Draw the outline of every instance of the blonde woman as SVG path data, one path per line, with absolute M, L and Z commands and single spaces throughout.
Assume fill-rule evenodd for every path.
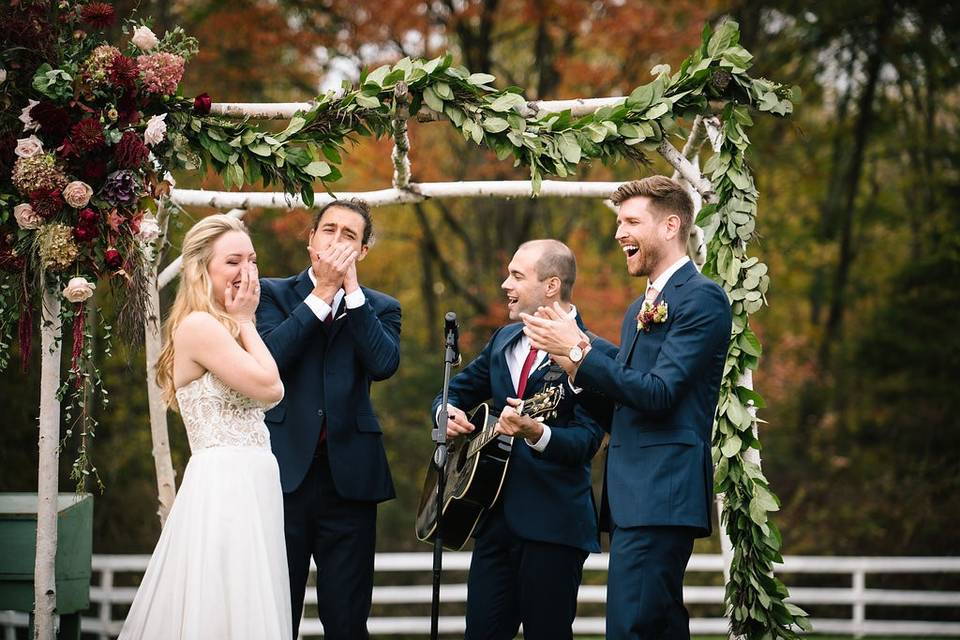
M 276 364 L 253 326 L 260 293 L 254 248 L 242 222 L 225 215 L 213 215 L 198 222 L 184 237 L 181 283 L 165 327 L 165 343 L 157 365 L 157 381 L 171 407 L 179 409 L 188 434 L 191 456 L 178 494 L 122 630 L 120 639 L 288 639 L 292 625 L 283 526 L 283 502 L 278 468 L 263 413 L 282 399 L 283 388 Z

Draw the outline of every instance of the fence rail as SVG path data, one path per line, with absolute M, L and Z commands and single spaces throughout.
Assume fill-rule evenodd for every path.
M 799 605 L 835 605 L 850 607 L 850 616 L 846 618 L 813 618 L 816 633 L 864 636 L 960 637 L 960 622 L 867 619 L 867 606 L 940 607 L 960 611 L 960 591 L 915 590 L 867 588 L 867 576 L 883 574 L 960 574 L 960 557 L 846 557 L 786 556 L 777 573 L 829 576 L 849 576 L 849 587 L 792 587 L 790 601 Z M 376 556 L 375 571 L 378 576 L 409 576 L 411 584 L 374 586 L 373 598 L 376 614 L 370 618 L 368 627 L 372 635 L 429 634 L 429 618 L 426 613 L 418 616 L 384 614 L 382 609 L 406 605 L 424 606 L 431 602 L 432 591 L 429 584 L 421 584 L 431 575 L 432 555 L 428 552 L 411 553 L 381 553 Z M 122 624 L 117 607 L 125 609 L 132 601 L 137 588 L 117 585 L 117 574 L 142 575 L 150 557 L 146 555 L 93 555 L 94 584 L 91 588 L 92 615 L 82 618 L 82 631 L 104 640 L 118 636 Z M 443 603 L 461 604 L 466 602 L 467 588 L 462 579 L 469 567 L 470 552 L 444 554 L 444 570 L 449 581 L 452 574 L 458 581 L 443 583 L 440 598 Z M 585 566 L 585 583 L 580 588 L 578 602 L 595 610 L 606 601 L 606 585 L 591 583 L 592 572 L 607 572 L 608 554 L 596 554 L 588 557 Z M 684 600 L 691 605 L 723 605 L 723 586 L 688 586 L 684 588 Z M 723 567 L 721 555 L 695 554 L 690 561 L 687 573 L 721 575 Z M 690 627 L 693 634 L 726 634 L 727 620 L 719 616 L 714 618 L 691 618 Z M 28 618 L 22 613 L 0 612 L 0 625 L 5 640 L 15 640 L 17 629 L 27 626 Z M 604 618 L 592 614 L 578 617 L 573 628 L 577 635 L 603 635 Z M 443 615 L 439 627 L 442 634 L 461 634 L 464 630 L 464 617 Z M 306 616 L 301 626 L 301 638 L 322 637 L 322 626 L 317 618 Z M 308 588 L 305 601 L 307 605 L 316 605 L 316 590 Z

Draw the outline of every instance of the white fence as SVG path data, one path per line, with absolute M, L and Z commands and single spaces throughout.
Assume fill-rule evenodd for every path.
M 843 557 L 787 556 L 777 571 L 782 574 L 811 574 L 834 577 L 826 582 L 837 583 L 836 575 L 849 576 L 844 587 L 791 586 L 791 601 L 801 606 L 838 605 L 851 613 L 845 618 L 812 618 L 816 633 L 862 636 L 874 635 L 928 637 L 960 636 L 960 621 L 936 622 L 909 619 L 903 620 L 881 620 L 867 618 L 867 606 L 924 607 L 941 607 L 960 612 L 960 591 L 911 590 L 867 588 L 867 576 L 881 574 L 960 574 L 960 557 Z M 375 571 L 389 582 L 404 582 L 397 586 L 376 586 L 373 593 L 374 613 L 367 624 L 372 636 L 429 634 L 432 556 L 429 552 L 376 554 Z M 122 624 L 122 615 L 134 597 L 136 587 L 117 586 L 119 574 L 138 579 L 145 569 L 149 555 L 95 555 L 93 559 L 94 585 L 91 589 L 91 599 L 97 616 L 82 618 L 82 631 L 103 640 L 116 637 Z M 596 554 L 587 557 L 584 582 L 579 591 L 580 610 L 591 610 L 575 621 L 575 634 L 601 636 L 605 628 L 600 606 L 605 602 L 606 586 L 592 583 L 607 570 L 607 554 Z M 445 605 L 462 605 L 466 600 L 465 573 L 469 567 L 470 553 L 462 552 L 444 554 L 444 581 L 440 597 Z M 723 601 L 723 586 L 687 586 L 683 589 L 687 605 L 711 605 L 719 611 Z M 691 559 L 686 575 L 710 574 L 718 581 L 722 570 L 721 555 L 695 554 Z M 719 617 L 690 618 L 692 634 L 726 634 L 727 620 Z M 27 615 L 0 611 L 0 629 L 4 629 L 4 640 L 15 640 L 17 627 L 26 627 Z M 440 620 L 440 632 L 447 635 L 463 634 L 464 624 L 463 616 L 443 615 Z M 322 626 L 317 618 L 305 617 L 301 626 L 301 636 L 305 638 L 322 636 Z M 306 595 L 306 605 L 316 605 L 316 591 L 308 587 Z M 401 611 L 397 616 L 381 612 L 386 609 Z M 417 615 L 402 615 L 412 608 L 421 613 Z

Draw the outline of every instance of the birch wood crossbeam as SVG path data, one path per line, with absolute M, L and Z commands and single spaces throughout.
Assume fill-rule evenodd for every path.
M 526 180 L 512 181 L 474 181 L 419 183 L 410 183 L 408 189 L 397 189 L 393 188 L 361 192 L 340 192 L 335 194 L 339 199 L 362 198 L 372 207 L 419 202 L 432 198 L 475 198 L 482 197 L 527 198 L 533 195 L 531 182 Z M 230 192 L 183 189 L 173 189 L 170 196 L 173 202 L 182 207 L 209 207 L 221 210 L 257 208 L 273 208 L 288 209 L 305 207 L 301 198 L 280 192 Z M 607 198 L 623 183 L 617 182 L 575 182 L 546 180 L 541 183 L 539 197 L 566 197 Z M 329 193 L 317 193 L 313 207 L 320 207 L 334 199 Z
M 308 110 L 316 106 L 316 102 L 274 103 L 227 103 L 214 103 L 211 107 L 211 114 L 234 118 L 271 119 L 289 119 L 298 111 Z M 604 106 L 618 105 L 624 101 L 625 97 L 616 97 L 561 100 L 531 101 L 526 104 L 527 109 L 534 113 L 545 112 L 558 112 L 570 109 L 572 116 L 582 116 L 591 113 Z

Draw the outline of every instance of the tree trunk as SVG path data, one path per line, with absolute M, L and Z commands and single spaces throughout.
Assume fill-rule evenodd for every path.
M 854 126 L 852 146 L 848 163 L 843 172 L 840 197 L 830 199 L 824 203 L 825 222 L 840 221 L 839 255 L 830 291 L 830 300 L 819 352 L 820 371 L 828 371 L 834 344 L 841 334 L 846 303 L 845 294 L 855 251 L 853 243 L 854 222 L 856 210 L 856 201 L 863 169 L 865 152 L 871 133 L 876 111 L 874 106 L 881 68 L 885 59 L 885 48 L 890 27 L 889 13 L 884 13 L 878 25 L 874 45 L 867 63 L 865 84 L 859 98 L 858 113 Z
M 146 364 L 146 376 L 153 455 L 156 469 L 158 496 L 158 514 L 162 527 L 173 505 L 176 493 L 175 475 L 170 452 L 167 419 L 167 409 L 156 381 L 156 364 L 162 347 L 160 302 L 157 278 L 157 269 L 160 252 L 150 257 L 148 312 L 144 328 Z M 161 235 L 155 241 L 155 246 L 162 247 L 166 234 L 168 216 L 163 214 L 163 205 L 162 200 L 158 213 Z
M 55 562 L 57 547 L 57 509 L 59 466 L 60 403 L 57 396 L 60 383 L 61 349 L 60 297 L 58 292 L 45 290 L 42 297 L 40 411 L 39 420 L 39 443 L 37 527 L 35 567 L 35 615 L 34 640 L 53 640 L 56 603 Z

